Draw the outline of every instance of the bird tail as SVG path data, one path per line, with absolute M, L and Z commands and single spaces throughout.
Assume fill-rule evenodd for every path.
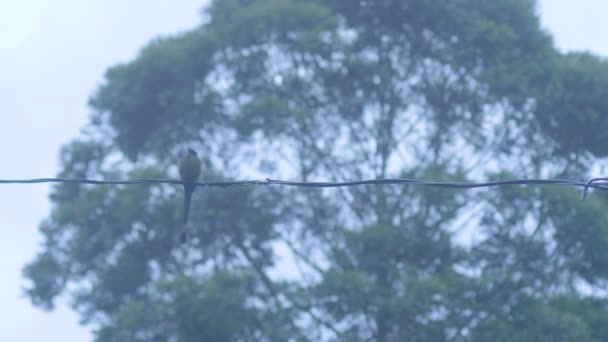
M 195 185 L 185 185 L 184 207 L 184 213 L 183 222 L 185 227 L 187 224 L 189 214 L 190 206 L 192 195 L 195 189 Z

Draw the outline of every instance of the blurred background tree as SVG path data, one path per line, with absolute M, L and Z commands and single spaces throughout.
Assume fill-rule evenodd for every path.
M 45 248 L 23 271 L 31 285 L 25 291 L 34 303 L 50 310 L 57 295 L 68 295 L 84 323 L 92 324 L 98 341 L 488 341 L 608 341 L 607 288 L 608 272 L 608 200 L 599 194 L 580 204 L 576 190 L 565 188 L 518 187 L 464 191 L 402 186 L 366 186 L 335 189 L 260 188 L 203 188 L 195 193 L 191 215 L 192 241 L 184 247 L 178 244 L 182 189 L 170 185 L 106 187 L 60 184 L 52 191 L 53 212 L 41 226 Z M 560 54 L 539 24 L 533 0 L 455 1 L 399 0 L 376 1 L 316 0 L 215 0 L 206 11 L 203 25 L 188 32 L 149 43 L 134 61 L 108 69 L 105 81 L 91 98 L 92 117 L 82 136 L 63 148 L 61 177 L 115 178 L 176 177 L 176 163 L 185 146 L 193 146 L 204 159 L 204 180 L 247 179 L 268 176 L 306 180 L 347 180 L 398 177 L 464 181 L 516 177 L 586 178 L 595 159 L 607 155 L 608 63 L 590 54 Z

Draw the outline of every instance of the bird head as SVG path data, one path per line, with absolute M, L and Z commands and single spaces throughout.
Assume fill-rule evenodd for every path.
M 188 153 L 191 155 L 197 156 L 197 154 L 195 150 L 194 150 L 190 147 L 188 147 Z

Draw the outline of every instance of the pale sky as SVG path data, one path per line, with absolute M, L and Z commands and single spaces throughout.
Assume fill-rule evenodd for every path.
M 145 43 L 157 36 L 187 29 L 196 25 L 200 21 L 199 9 L 207 0 L 52 0 L 0 0 L 0 155 L 3 161 L 0 171 L 0 179 L 53 177 L 59 170 L 58 153 L 61 146 L 76 137 L 86 122 L 89 111 L 86 105 L 89 96 L 102 80 L 106 68 L 117 63 L 131 60 Z M 4 234 L 0 242 L 0 269 L 2 276 L 0 283 L 0 341 L 86 341 L 92 339 L 89 329 L 78 324 L 78 316 L 71 311 L 66 300 L 58 301 L 56 310 L 47 313 L 33 307 L 21 292 L 24 281 L 21 276 L 22 266 L 33 259 L 41 241 L 37 226 L 50 212 L 48 198 L 49 186 L 44 184 L 34 185 L 0 185 L 0 228 Z M 553 34 L 558 47 L 564 51 L 586 50 L 608 57 L 608 21 L 604 19 L 608 10 L 608 0 L 541 0 L 540 12 L 544 27 Z

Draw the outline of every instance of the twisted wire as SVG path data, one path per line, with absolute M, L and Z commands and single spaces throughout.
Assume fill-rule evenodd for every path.
M 608 192 L 608 177 L 597 177 L 584 182 L 575 180 L 553 179 L 524 179 L 502 180 L 482 182 L 453 182 L 395 178 L 337 182 L 311 182 L 276 180 L 268 178 L 264 180 L 222 181 L 201 181 L 189 183 L 205 187 L 221 187 L 273 185 L 315 188 L 325 188 L 370 185 L 414 185 L 447 188 L 467 189 L 489 187 L 519 185 L 554 185 L 582 187 L 581 200 L 585 200 L 590 188 Z M 173 184 L 182 185 L 187 183 L 179 180 L 173 179 L 152 179 L 114 180 L 75 179 L 63 178 L 37 178 L 35 179 L 0 179 L 0 184 L 21 184 L 44 183 L 70 183 L 104 185 L 154 184 Z

